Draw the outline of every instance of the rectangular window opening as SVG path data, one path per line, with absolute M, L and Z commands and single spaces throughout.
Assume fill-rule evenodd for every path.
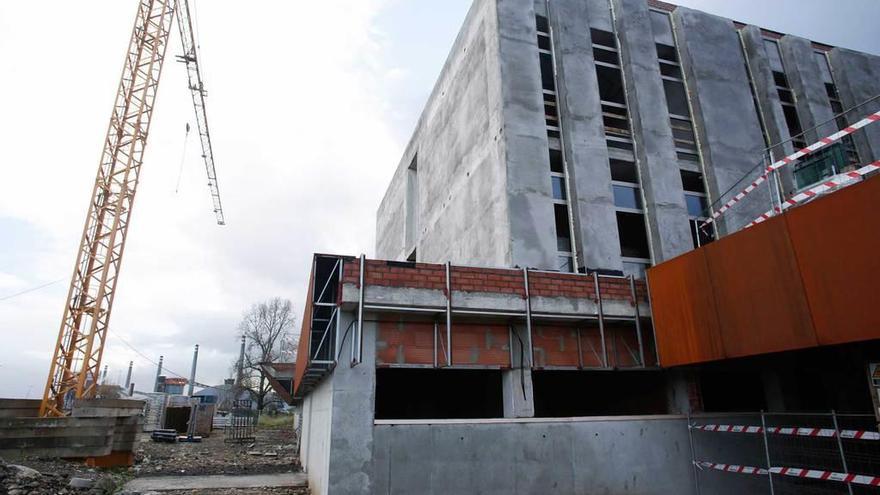
M 567 193 L 565 185 L 565 181 L 564 177 L 556 176 L 552 176 L 551 179 L 552 190 L 552 194 L 554 199 L 563 201 L 567 200 Z
M 611 176 L 613 181 L 626 182 L 635 184 L 639 183 L 637 170 L 634 162 L 615 159 L 610 159 Z
M 532 374 L 536 417 L 573 417 L 625 415 L 667 414 L 667 407 L 665 377 L 661 371 L 632 371 L 620 372 L 565 370 L 536 370 Z
M 554 149 L 549 149 L 550 168 L 551 172 L 560 173 L 564 173 L 563 160 L 562 154 L 560 150 Z
M 496 418 L 503 417 L 503 391 L 500 370 L 412 369 L 390 368 L 377 368 L 376 374 L 375 419 L 451 419 Z
M 592 28 L 590 29 L 591 39 L 593 44 L 607 47 L 615 49 L 617 48 L 617 45 L 614 33 L 607 31 Z
M 641 213 L 621 212 L 621 211 L 616 212 L 621 252 L 621 256 L 629 258 L 650 259 L 650 250 L 646 230 L 645 215 Z
M 567 206 L 562 204 L 554 204 L 554 209 L 557 245 L 557 251 L 561 252 L 570 253 L 572 249 L 569 218 Z
M 542 84 L 543 89 L 551 91 L 555 91 L 555 81 L 552 58 L 551 54 L 545 53 L 539 53 Z
M 637 210 L 642 210 L 642 203 L 639 188 L 635 186 L 612 184 L 613 196 L 615 207 Z
M 604 102 L 616 103 L 622 105 L 626 105 L 624 86 L 621 72 L 619 68 L 614 68 L 601 65 L 596 65 L 596 70 L 599 86 L 600 99 Z
M 419 188 L 418 165 L 418 155 L 416 154 L 408 168 L 407 173 L 405 215 L 405 248 L 409 249 L 417 242 L 419 225 Z

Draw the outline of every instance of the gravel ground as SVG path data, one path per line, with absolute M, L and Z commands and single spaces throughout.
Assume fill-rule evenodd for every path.
M 86 494 L 91 495 L 111 494 L 130 479 L 143 476 L 230 474 L 263 474 L 301 471 L 301 467 L 294 451 L 294 435 L 291 427 L 258 428 L 255 441 L 243 444 L 225 443 L 223 430 L 216 430 L 200 443 L 159 443 L 151 441 L 148 434 L 142 435 L 136 448 L 135 466 L 128 468 L 100 469 L 86 467 L 83 463 L 58 459 L 33 458 L 0 460 L 0 495 Z M 260 489 L 187 490 L 161 493 L 165 495 L 307 495 L 309 490 L 301 488 L 264 488 Z M 72 477 L 93 479 L 93 487 L 89 489 L 73 489 L 67 485 Z M 22 465 L 35 471 L 22 470 L 12 466 Z
M 161 492 L 161 495 L 262 495 L 266 494 L 273 495 L 310 495 L 308 488 L 261 488 L 259 489 L 248 489 L 194 490 L 167 491 Z
M 160 443 L 151 441 L 147 435 L 143 435 L 136 451 L 136 464 L 132 472 L 136 476 L 187 475 L 222 474 L 263 474 L 287 472 L 300 470 L 299 460 L 294 451 L 294 433 L 288 428 L 259 428 L 256 433 L 256 440 L 250 443 L 240 444 L 226 443 L 222 430 L 215 430 L 211 436 L 203 439 L 202 443 Z

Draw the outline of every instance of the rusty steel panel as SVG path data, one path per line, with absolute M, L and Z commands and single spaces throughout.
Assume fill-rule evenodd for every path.
M 315 275 L 314 265 L 309 277 L 308 290 L 305 304 L 303 310 L 303 314 L 297 350 L 297 356 L 294 377 L 294 383 L 295 395 L 299 394 L 305 374 L 309 364 L 309 357 L 311 345 L 310 341 L 311 333 L 313 288 Z
M 719 359 L 724 357 L 719 324 L 704 249 L 698 249 L 648 269 L 648 281 L 658 350 L 661 366 L 672 366 Z
M 880 338 L 880 293 L 875 286 L 880 272 L 880 258 L 877 254 L 880 243 L 880 219 L 875 210 L 877 200 L 880 196 L 880 177 L 873 177 L 861 183 L 833 193 L 810 204 L 790 210 L 785 216 L 797 256 L 819 343 L 823 344 L 835 344 Z
M 817 345 L 807 302 L 794 253 L 783 218 L 778 217 L 706 246 L 705 250 L 712 290 L 714 294 L 725 357 L 737 357 L 809 347 Z

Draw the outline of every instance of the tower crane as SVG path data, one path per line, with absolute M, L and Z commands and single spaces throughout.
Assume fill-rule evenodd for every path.
M 94 397 L 98 385 L 101 362 L 134 201 L 139 179 L 159 83 L 173 21 L 176 13 L 183 49 L 179 60 L 186 64 L 189 86 L 191 92 L 214 211 L 218 224 L 225 224 L 216 175 L 205 109 L 205 92 L 198 64 L 198 50 L 188 0 L 138 0 L 138 7 L 90 201 L 58 336 L 40 409 L 40 416 L 63 416 L 68 414 L 74 399 Z

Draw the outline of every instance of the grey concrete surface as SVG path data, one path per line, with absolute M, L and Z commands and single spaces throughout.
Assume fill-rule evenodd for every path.
M 829 54 L 833 74 L 844 108 L 849 108 L 859 105 L 880 94 L 880 56 L 857 52 L 843 48 L 833 48 Z M 880 159 L 880 124 L 875 124 L 855 133 L 853 137 L 859 152 L 862 163 L 868 163 Z M 870 103 L 847 114 L 849 123 L 854 123 L 870 113 L 880 111 L 880 99 L 875 99 Z
M 693 242 L 688 223 L 682 220 L 688 216 L 679 168 L 669 165 L 678 162 L 674 144 L 669 112 L 665 104 L 666 100 L 648 6 L 643 0 L 613 0 L 613 5 L 622 52 L 622 64 L 630 70 L 624 71 L 629 108 L 632 118 L 633 133 L 640 138 L 635 149 L 636 159 L 647 212 L 650 245 L 655 264 L 667 260 L 693 249 Z
M 138 478 L 130 481 L 124 486 L 123 490 L 128 492 L 169 491 L 187 489 L 253 488 L 282 487 L 300 487 L 309 486 L 306 477 L 303 473 L 282 473 L 278 474 L 240 475 L 173 476 Z
M 330 446 L 330 434 L 331 422 L 334 415 L 332 391 L 332 374 L 316 386 L 304 399 L 302 407 L 303 420 L 300 447 L 300 461 L 307 475 L 311 490 L 318 495 L 326 494 L 328 489 Z
M 573 211 L 581 265 L 593 269 L 621 270 L 620 246 L 610 180 L 609 157 L 601 114 L 598 83 L 589 33 L 584 27 L 590 25 L 593 10 L 602 11 L 580 0 L 566 0 L 553 3 L 549 14 L 554 33 L 555 52 L 557 59 L 557 88 L 565 147 L 564 152 L 569 168 L 572 194 L 571 202 Z M 610 12 L 606 8 L 605 16 L 610 20 Z
M 552 269 L 557 267 L 556 238 L 550 176 L 549 147 L 543 109 L 542 86 L 533 0 L 493 1 L 484 2 L 494 4 L 497 17 L 497 36 L 499 51 L 502 121 L 501 151 L 505 167 L 509 230 L 510 239 L 502 241 L 510 244 L 511 253 L 508 266 L 516 266 Z
M 388 259 L 405 259 L 415 246 L 418 261 L 434 262 L 453 261 L 459 263 L 507 266 L 512 262 L 510 224 L 508 216 L 507 171 L 503 157 L 505 136 L 502 120 L 498 33 L 494 1 L 481 1 L 473 4 L 435 87 L 427 103 L 411 140 L 377 212 L 376 256 Z M 416 155 L 418 163 L 419 232 L 413 233 L 415 245 L 406 245 L 407 170 Z
M 477 422 L 438 422 L 434 424 L 376 424 L 374 444 L 374 493 L 419 494 L 475 493 L 492 494 L 534 494 L 557 493 L 689 495 L 695 493 L 687 428 L 685 418 L 627 419 L 623 421 L 605 419 L 593 420 L 580 418 L 567 421 L 538 421 L 499 423 Z
M 331 380 L 333 399 L 333 414 L 331 419 L 328 494 L 373 494 L 372 478 L 373 424 L 375 406 L 375 391 L 376 377 L 375 352 L 376 322 L 365 322 L 363 332 L 363 362 L 353 367 L 350 364 L 352 338 L 347 339 L 340 349 L 340 363 L 335 369 Z M 347 328 L 354 315 L 345 313 L 340 328 Z
M 731 20 L 680 7 L 672 15 L 703 163 L 679 160 L 674 152 L 647 4 L 641 0 L 581 0 L 554 0 L 548 12 L 545 0 L 479 0 L 473 4 L 378 211 L 376 255 L 381 258 L 403 260 L 416 248 L 419 261 L 556 269 L 557 257 L 551 184 L 548 169 L 548 148 L 562 149 L 567 164 L 573 229 L 579 264 L 588 268 L 620 270 L 622 266 L 608 162 L 610 158 L 637 160 L 646 207 L 648 229 L 654 263 L 671 258 L 692 248 L 679 176 L 680 169 L 704 173 L 711 201 L 725 201 L 759 175 L 763 149 L 790 138 L 758 27 L 747 26 L 739 30 Z M 635 153 L 606 147 L 589 28 L 618 31 L 629 107 L 635 139 Z M 805 129 L 831 116 L 810 41 L 788 34 L 779 41 L 789 85 L 795 93 L 800 121 Z M 880 93 L 880 57 L 834 48 L 829 55 L 844 106 L 852 106 Z M 546 135 L 534 14 L 548 15 L 553 30 L 557 88 L 562 140 Z M 764 186 L 727 213 L 719 223 L 722 233 L 734 232 L 771 207 L 770 187 Z M 874 126 L 854 136 L 864 163 L 880 157 L 880 126 Z M 407 194 L 407 169 L 418 156 L 418 194 Z M 418 211 L 418 232 L 406 234 L 407 211 Z M 794 190 L 791 169 L 780 171 L 783 191 Z M 851 122 L 880 107 L 880 102 L 850 114 Z M 776 160 L 794 151 L 789 143 L 772 150 Z M 807 133 L 808 141 L 828 131 L 826 126 Z M 752 96 L 749 73 L 753 79 L 757 105 Z M 406 207 L 417 197 L 417 208 Z
M 679 6 L 673 14 L 674 28 L 677 34 L 682 65 L 689 83 L 690 97 L 701 145 L 702 156 L 711 201 L 715 199 L 733 187 L 733 192 L 722 197 L 724 202 L 760 174 L 756 167 L 760 162 L 762 150 L 765 146 L 750 90 L 742 47 L 733 21 Z M 722 217 L 719 225 L 724 233 L 737 231 L 770 207 L 769 189 L 765 187 L 752 193 L 749 199 L 739 203 Z M 746 176 L 750 177 L 748 182 L 741 180 Z

